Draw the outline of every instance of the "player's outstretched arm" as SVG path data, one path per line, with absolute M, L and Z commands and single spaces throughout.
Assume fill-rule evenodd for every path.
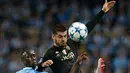
M 114 5 L 116 1 L 111 1 L 107 2 L 107 0 L 105 0 L 105 2 L 100 12 L 96 15 L 94 19 L 88 22 L 86 25 L 88 29 L 88 33 L 90 33 L 95 26 L 97 22 L 98 23 L 102 16 L 111 9 Z
M 53 56 L 53 55 L 52 51 L 48 50 L 47 51 L 44 56 L 45 57 L 41 57 L 40 61 L 38 63 L 37 67 L 34 69 L 37 71 L 42 72 L 46 67 L 51 65 L 52 64 L 53 64 L 52 58 L 51 59 L 50 56 L 52 57 Z
M 48 60 L 42 63 L 42 67 L 47 67 L 53 64 L 53 61 L 52 60 Z

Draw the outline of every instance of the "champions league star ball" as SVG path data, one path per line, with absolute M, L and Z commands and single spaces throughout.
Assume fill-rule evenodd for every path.
M 86 38 L 88 34 L 88 30 L 86 26 L 84 26 L 86 25 L 80 22 L 76 22 L 72 23 L 73 24 L 69 27 L 68 31 L 70 39 L 74 40 L 72 41 L 80 42 L 84 40 L 86 39 L 84 38 Z

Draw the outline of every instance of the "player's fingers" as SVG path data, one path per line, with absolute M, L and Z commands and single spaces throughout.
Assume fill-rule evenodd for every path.
M 117 1 L 110 1 L 107 3 L 115 3 Z
M 88 60 L 89 59 L 88 56 L 84 55 L 83 58 L 84 60 Z
M 81 57 L 82 57 L 84 53 L 82 53 L 78 56 Z
M 88 59 L 87 53 L 86 52 L 82 53 L 82 54 L 81 58 L 84 59 Z
M 107 0 L 105 0 L 105 3 L 107 3 Z
M 107 6 L 112 7 L 114 6 L 114 4 L 110 4 Z
M 42 65 L 42 67 L 46 67 L 50 65 L 46 62 L 45 61 Z
M 87 55 L 86 52 L 81 53 L 78 57 L 78 61 L 81 61 L 87 59 Z M 85 56 L 86 56 L 86 57 L 85 58 Z
M 48 65 L 52 64 L 48 61 L 45 63 Z
M 87 64 L 89 62 L 89 58 L 87 56 L 83 56 L 85 57 L 81 60 L 85 60 Z
M 86 55 L 88 54 L 85 52 L 84 52 L 80 54 L 81 56 Z
M 48 67 L 50 65 L 46 64 L 45 67 Z
M 52 60 L 48 60 L 49 63 L 52 64 L 53 64 L 53 61 Z
M 115 4 L 117 2 L 115 1 L 111 1 L 107 3 L 109 4 L 112 5 L 110 4 Z
M 53 61 L 52 60 L 48 60 L 47 63 L 49 65 L 53 64 Z
M 110 8 L 114 6 L 115 2 L 116 1 L 112 1 L 108 2 L 108 7 L 110 7 Z
M 50 66 L 51 64 L 48 62 L 46 62 L 46 66 Z

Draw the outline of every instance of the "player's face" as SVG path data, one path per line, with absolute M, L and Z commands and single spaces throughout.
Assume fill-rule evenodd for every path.
M 28 65 L 26 66 L 32 66 L 36 65 L 36 56 L 34 51 L 32 50 L 30 51 L 27 53 L 26 53 L 25 57 L 26 55 L 25 60 L 25 61 Z
M 104 60 L 101 60 L 101 68 L 104 69 L 105 69 L 105 65 Z
M 30 54 L 29 59 L 31 64 L 34 65 L 36 64 L 36 55 L 34 51 L 30 51 Z
M 54 42 L 57 46 L 62 47 L 66 46 L 67 40 L 67 31 L 63 32 L 57 32 L 57 34 L 53 36 L 53 38 Z

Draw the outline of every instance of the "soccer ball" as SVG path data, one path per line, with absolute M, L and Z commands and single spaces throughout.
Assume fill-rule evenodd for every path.
M 84 26 L 86 25 L 80 22 L 75 22 L 73 23 L 72 23 L 68 30 L 68 32 L 70 39 L 74 40 L 72 41 L 80 42 L 84 40 L 86 39 L 84 38 L 86 38 L 88 34 L 88 30 L 86 26 Z

